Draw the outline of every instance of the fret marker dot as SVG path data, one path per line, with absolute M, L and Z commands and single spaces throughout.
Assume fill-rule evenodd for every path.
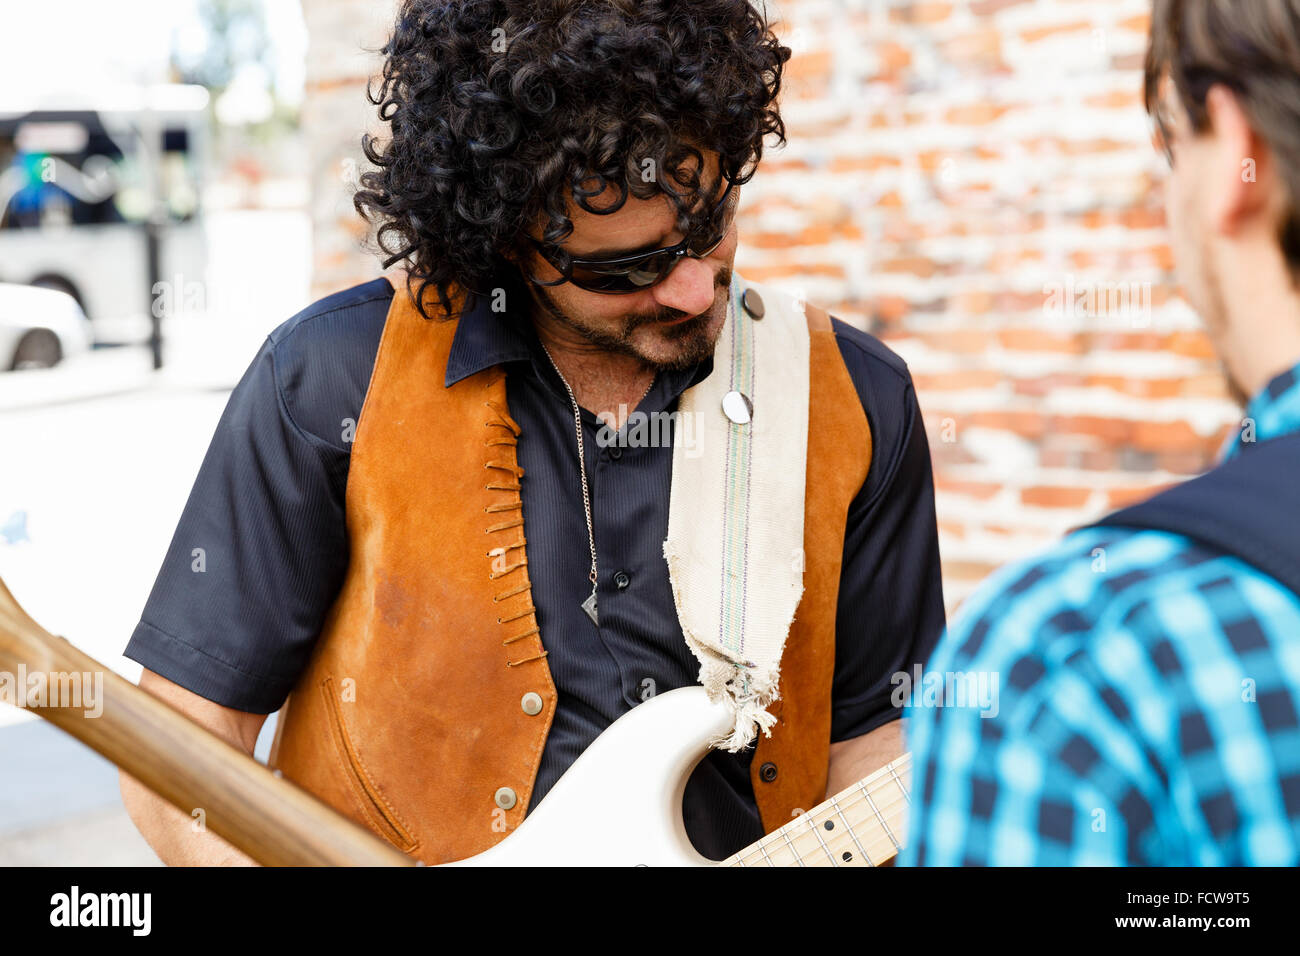
M 846 850 L 842 855 L 842 860 L 845 862 L 850 862 L 852 859 L 852 853 Z
M 824 824 L 824 828 L 829 831 L 834 829 L 834 825 L 833 821 L 827 820 Z

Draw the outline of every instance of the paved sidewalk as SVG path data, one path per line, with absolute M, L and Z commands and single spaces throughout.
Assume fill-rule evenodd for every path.
M 50 723 L 29 721 L 0 729 L 0 773 L 4 782 L 0 789 L 0 866 L 27 865 L 88 865 L 137 866 L 161 864 L 130 821 L 121 802 L 116 767 Z
M 0 866 L 159 866 L 160 861 L 138 832 L 121 803 L 117 767 L 53 725 L 36 719 L 0 728 Z M 260 736 L 254 755 L 264 763 L 274 734 L 276 715 L 271 715 Z

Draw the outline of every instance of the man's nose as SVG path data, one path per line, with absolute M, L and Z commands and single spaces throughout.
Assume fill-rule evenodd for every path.
M 668 276 L 651 290 L 659 306 L 678 310 L 687 315 L 695 315 L 706 311 L 711 307 L 715 296 L 715 272 L 706 261 L 685 256 Z

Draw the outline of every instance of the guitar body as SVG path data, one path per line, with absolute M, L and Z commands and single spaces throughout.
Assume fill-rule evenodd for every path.
M 693 848 L 682 821 L 682 798 L 689 775 L 707 752 L 709 739 L 731 728 L 726 706 L 710 702 L 703 687 L 684 687 L 654 697 L 632 709 L 604 731 L 579 757 L 518 828 L 491 850 L 451 865 L 528 866 L 534 865 L 649 866 L 691 866 L 714 865 Z

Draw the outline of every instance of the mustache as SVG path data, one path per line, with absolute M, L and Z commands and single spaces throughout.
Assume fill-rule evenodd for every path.
M 688 313 L 672 308 L 660 307 L 649 313 L 628 315 L 625 320 L 625 327 L 628 332 L 647 324 L 674 320 L 686 317 Z M 732 280 L 732 269 L 724 269 L 715 276 L 715 290 L 729 288 Z M 708 315 L 708 310 L 696 315 L 695 318 L 700 319 Z

